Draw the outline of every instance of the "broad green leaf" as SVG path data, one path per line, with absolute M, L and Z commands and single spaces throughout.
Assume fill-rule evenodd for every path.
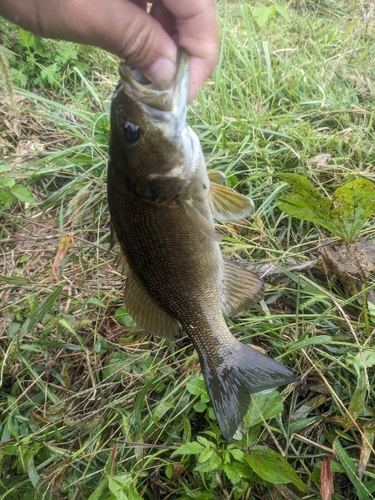
M 273 8 L 268 6 L 260 5 L 261 6 L 254 7 L 252 11 L 252 15 L 253 15 L 259 27 L 263 27 L 267 22 L 269 17 L 271 16 L 273 12 Z
M 249 466 L 262 478 L 270 483 L 281 484 L 293 483 L 300 491 L 306 491 L 307 487 L 297 475 L 293 468 L 282 456 L 266 446 L 255 446 L 250 449 L 249 454 L 245 454 L 245 459 Z
M 35 203 L 36 201 L 29 189 L 24 186 L 20 184 L 16 184 L 12 186 L 10 190 L 13 195 L 19 200 L 23 202 L 31 203 Z
M 20 37 L 20 41 L 23 46 L 27 48 L 31 47 L 34 44 L 35 38 L 30 32 L 25 30 L 21 28 L 18 28 L 18 30 Z
M 143 500 L 134 490 L 134 485 L 130 486 L 134 481 L 133 475 L 129 474 L 116 475 L 108 478 L 108 485 L 110 490 L 113 494 L 117 500 Z
M 186 388 L 190 394 L 195 395 L 199 395 L 200 397 L 202 402 L 208 402 L 209 400 L 209 396 L 208 396 L 206 387 L 204 381 L 203 376 L 199 375 L 186 384 Z
M 297 174 L 277 174 L 276 177 L 286 181 L 292 187 L 293 193 L 280 197 L 277 201 L 278 207 L 286 213 L 294 217 L 320 225 L 346 242 L 350 242 L 358 236 L 367 220 L 375 211 L 375 184 L 367 179 L 359 178 L 344 185 L 337 189 L 333 195 L 332 199 L 322 196 L 314 187 L 307 178 Z
M 6 175 L 4 175 L 0 177 L 0 188 L 3 187 L 9 187 L 9 188 L 15 185 L 15 181 L 13 177 Z
M 109 488 L 114 495 L 116 495 L 116 498 L 123 498 L 117 495 L 121 492 L 129 493 L 129 486 L 134 482 L 134 478 L 131 473 L 126 474 L 116 475 L 108 477 L 108 484 Z M 140 496 L 136 495 L 135 499 L 136 498 L 142 500 Z M 133 496 L 135 491 L 132 491 Z
M 215 447 L 214 443 L 210 441 L 204 437 L 202 436 L 198 436 L 197 439 L 197 441 L 205 447 L 208 448 L 213 448 Z
M 31 453 L 28 459 L 28 467 L 27 465 L 28 470 L 28 474 L 31 482 L 34 487 L 36 487 L 40 479 L 40 477 L 38 473 L 37 472 L 34 461 L 34 457 Z
M 236 484 L 240 481 L 242 477 L 237 468 L 236 465 L 229 464 L 225 464 L 223 468 L 224 471 L 231 483 L 235 485 Z
M 222 461 L 218 454 L 214 451 L 208 460 L 207 460 L 203 463 L 198 463 L 194 470 L 196 471 L 203 472 L 210 472 L 215 470 L 221 467 Z
M 199 377 L 196 377 L 186 384 L 186 387 L 189 393 L 193 395 L 199 395 L 203 392 L 205 392 L 205 388 L 203 378 Z
M 244 457 L 244 453 L 242 450 L 235 448 L 229 450 L 231 455 L 237 460 L 241 462 L 243 461 Z
M 130 489 L 126 491 L 127 496 L 127 500 L 144 500 L 144 497 L 139 496 L 136 492 Z
M 91 304 L 96 305 L 100 307 L 106 307 L 104 303 L 99 300 L 98 298 L 94 297 L 90 298 L 86 301 L 87 304 Z
M 121 306 L 116 310 L 115 315 L 116 320 L 123 326 L 128 327 L 132 326 L 134 323 L 133 319 L 131 317 L 124 306 Z
M 348 411 L 352 418 L 357 421 L 359 416 L 362 416 L 365 411 L 365 407 L 367 392 L 366 381 L 364 375 L 358 378 L 357 385 L 352 396 L 349 404 Z M 348 414 L 345 420 L 346 420 L 348 425 L 350 425 L 351 420 Z
M 244 423 L 247 428 L 252 427 L 263 421 L 263 419 L 267 420 L 275 417 L 283 412 L 283 402 L 278 391 L 274 390 L 270 391 L 265 391 L 251 396 L 251 403 L 248 411 L 244 418 Z M 262 412 L 262 417 L 259 413 Z
M 26 75 L 23 71 L 16 68 L 10 68 L 10 70 L 12 77 L 20 86 L 21 87 L 26 87 L 28 82 L 28 79 Z
M 371 421 L 366 423 L 363 427 L 363 433 L 361 447 L 359 464 L 358 465 L 358 474 L 359 478 L 362 478 L 364 471 L 365 471 L 372 454 L 372 448 L 374 443 L 375 433 L 375 421 Z
M 200 454 L 204 449 L 204 447 L 200 444 L 196 442 L 189 442 L 191 443 L 187 443 L 183 444 L 172 453 L 171 456 L 172 458 L 176 456 L 177 455 L 185 455 Z
M 340 462 L 344 468 L 347 475 L 354 487 L 356 492 L 356 497 L 359 500 L 373 500 L 373 496 L 359 479 L 357 475 L 356 466 L 353 461 L 343 448 L 339 440 L 338 439 L 335 443 L 334 449 L 338 458 Z
M 319 419 L 323 419 L 324 417 L 316 415 L 316 416 L 311 417 L 301 418 L 289 424 L 289 431 L 291 436 L 294 433 L 298 433 L 303 429 L 307 427 L 312 423 Z
M 321 225 L 330 231 L 335 227 L 329 217 L 330 213 L 331 201 L 327 198 L 323 198 L 318 191 L 307 178 L 297 174 L 279 174 L 275 176 L 285 181 L 290 185 L 294 192 L 290 194 L 280 197 L 277 201 L 278 207 L 286 213 L 299 219 L 309 221 Z
M 129 363 L 129 358 L 126 354 L 121 351 L 115 351 L 104 368 L 103 369 L 103 374 L 104 378 L 114 376 L 114 380 L 117 381 L 121 380 L 122 375 L 121 374 L 121 370 L 124 370 L 129 367 L 130 361 Z
M 336 233 L 346 241 L 351 241 L 357 237 L 362 229 L 366 221 L 375 211 L 375 183 L 363 178 L 359 178 L 347 183 L 336 190 L 333 196 L 331 213 L 336 222 L 337 227 L 341 234 Z
M 200 413 L 206 410 L 207 408 L 207 404 L 201 401 L 200 401 L 196 403 L 195 403 L 193 407 L 196 412 Z
M 275 4 L 274 7 L 278 14 L 286 20 L 288 21 L 290 20 L 290 16 L 287 8 L 283 5 L 279 4 Z
M 2 189 L 0 185 L 0 201 L 3 205 L 3 209 L 4 208 L 7 210 L 11 208 L 14 198 L 14 197 L 10 191 L 11 190 L 6 189 Z
M 364 349 L 361 354 L 359 351 L 356 355 L 349 353 L 346 356 L 346 364 L 348 365 L 352 364 L 356 372 L 358 378 L 360 378 L 364 367 L 369 368 L 375 365 L 375 347 Z
M 209 449 L 205 449 L 199 454 L 198 459 L 198 461 L 199 463 L 203 463 L 210 459 L 214 452 L 215 451 L 211 448 L 207 448 Z
M 88 500 L 101 500 L 103 499 L 103 495 L 108 486 L 108 480 L 107 478 L 103 480 L 89 497 Z

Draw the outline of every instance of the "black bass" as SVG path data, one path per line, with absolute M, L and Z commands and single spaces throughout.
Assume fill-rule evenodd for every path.
M 172 338 L 177 335 L 181 326 L 187 333 L 198 353 L 201 367 L 219 426 L 226 440 L 230 442 L 249 405 L 251 393 L 294 382 L 296 378 L 289 369 L 240 342 L 230 332 L 222 314 L 235 315 L 259 301 L 263 295 L 263 283 L 256 275 L 222 256 L 219 246 L 220 238 L 215 230 L 213 216 L 220 221 L 238 220 L 249 215 L 254 209 L 250 199 L 222 185 L 222 174 L 214 171 L 207 172 L 198 136 L 186 125 L 186 110 L 189 58 L 185 50 L 180 50 L 178 67 L 171 89 L 157 89 L 138 73 L 130 71 L 123 63 L 120 67 L 121 79 L 113 98 L 111 112 L 110 158 L 108 168 L 108 198 L 112 229 L 122 249 L 117 261 L 121 263 L 126 280 L 124 297 L 126 308 L 137 324 L 152 334 Z

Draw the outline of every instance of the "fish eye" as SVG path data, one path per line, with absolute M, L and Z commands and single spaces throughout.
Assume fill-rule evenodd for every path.
M 127 121 L 123 124 L 122 129 L 125 141 L 129 143 L 134 143 L 138 141 L 140 137 L 141 131 L 141 130 L 140 126 L 132 122 Z

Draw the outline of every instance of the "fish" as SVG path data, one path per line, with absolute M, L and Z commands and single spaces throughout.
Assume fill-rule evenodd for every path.
M 145 330 L 157 336 L 172 339 L 182 330 L 186 332 L 198 354 L 201 368 L 219 428 L 227 442 L 231 442 L 238 427 L 249 406 L 252 393 L 296 382 L 298 378 L 288 368 L 236 339 L 229 330 L 224 315 L 236 316 L 261 300 L 264 293 L 264 284 L 258 276 L 222 254 L 219 243 L 221 238 L 215 227 L 214 219 L 221 222 L 243 219 L 254 211 L 254 204 L 249 198 L 223 185 L 225 177 L 220 171 L 207 170 L 198 136 L 186 123 L 189 70 L 189 54 L 181 48 L 178 56 L 177 69 L 172 84 L 157 86 L 146 80 L 139 72 L 129 69 L 124 61 L 120 65 L 120 80 L 112 98 L 107 183 L 108 202 L 111 222 L 112 240 L 119 242 L 120 250 L 116 260 L 126 278 L 124 292 L 125 307 L 136 323 Z

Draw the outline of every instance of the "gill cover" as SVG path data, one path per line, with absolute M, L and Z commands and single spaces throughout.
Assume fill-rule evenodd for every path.
M 110 167 L 118 170 L 125 182 L 127 190 L 138 197 L 152 202 L 161 203 L 171 200 L 180 193 L 189 177 L 193 160 L 193 146 L 186 122 L 186 105 L 188 89 L 189 59 L 187 52 L 181 48 L 178 58 L 178 68 L 170 89 L 158 89 L 138 72 L 130 70 L 123 62 L 120 66 L 120 82 L 115 92 L 112 103 L 110 148 L 111 152 Z

